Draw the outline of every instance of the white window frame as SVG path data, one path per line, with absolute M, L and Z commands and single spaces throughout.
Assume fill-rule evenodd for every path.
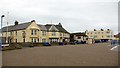
M 56 36 L 56 32 L 52 32 L 52 36 Z
M 46 36 L 46 31 L 42 31 L 42 36 Z
M 30 40 L 34 43 L 38 42 L 37 41 L 37 38 L 33 38 Z
M 31 35 L 37 35 L 37 30 L 33 30 L 32 28 L 31 33 Z

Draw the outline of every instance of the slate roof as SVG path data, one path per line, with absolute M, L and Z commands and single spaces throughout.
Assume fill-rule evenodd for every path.
M 8 31 L 12 31 L 25 29 L 32 23 L 30 22 L 25 22 L 27 23 L 17 24 L 19 25 L 14 25 L 8 26 Z M 6 32 L 7 31 L 7 27 L 3 27 L 2 30 L 2 32 Z
M 25 29 L 33 22 L 27 22 L 25 23 L 20 23 L 22 24 L 8 26 L 8 32 L 11 31 L 20 30 Z M 49 31 L 49 30 L 52 25 L 53 24 L 49 24 L 43 25 L 37 24 L 40 28 L 42 31 Z M 58 30 L 60 32 L 69 33 L 69 32 L 65 30 L 62 26 L 63 25 L 54 25 Z M 2 30 L 2 32 L 6 32 L 7 31 L 7 27 L 3 27 Z
M 88 36 L 84 33 L 79 32 L 77 33 L 71 33 L 71 35 L 82 36 Z
M 48 24 L 46 25 L 45 26 L 48 31 L 52 25 L 51 24 Z
M 58 25 L 55 25 L 57 29 L 61 32 L 70 33 L 62 27 Z
M 40 29 L 43 31 L 47 31 L 47 27 L 46 29 L 45 25 L 36 24 L 40 27 Z

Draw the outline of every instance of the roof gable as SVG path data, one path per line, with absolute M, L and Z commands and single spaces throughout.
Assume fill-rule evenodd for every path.
M 49 31 L 59 31 L 53 24 L 49 29 Z

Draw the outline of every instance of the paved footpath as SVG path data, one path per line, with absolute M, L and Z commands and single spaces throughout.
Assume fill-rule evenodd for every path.
M 41 47 L 25 48 L 19 50 L 3 51 L 3 66 L 117 66 L 118 64 L 118 53 L 115 51 L 111 51 L 109 46 L 106 46 L 109 44 L 102 43 L 98 45 L 94 44 L 94 45 L 83 44 L 85 45 L 71 45 L 61 46 Z

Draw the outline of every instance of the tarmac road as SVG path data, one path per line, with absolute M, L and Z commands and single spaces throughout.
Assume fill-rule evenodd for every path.
M 3 51 L 3 66 L 117 66 L 118 64 L 118 52 L 114 51 L 111 51 L 109 46 L 106 46 L 110 44 L 102 43 L 101 44 L 97 45 L 99 44 L 90 45 L 86 44 L 80 45 L 71 45 L 61 46 L 41 47 L 25 48 L 19 50 Z

